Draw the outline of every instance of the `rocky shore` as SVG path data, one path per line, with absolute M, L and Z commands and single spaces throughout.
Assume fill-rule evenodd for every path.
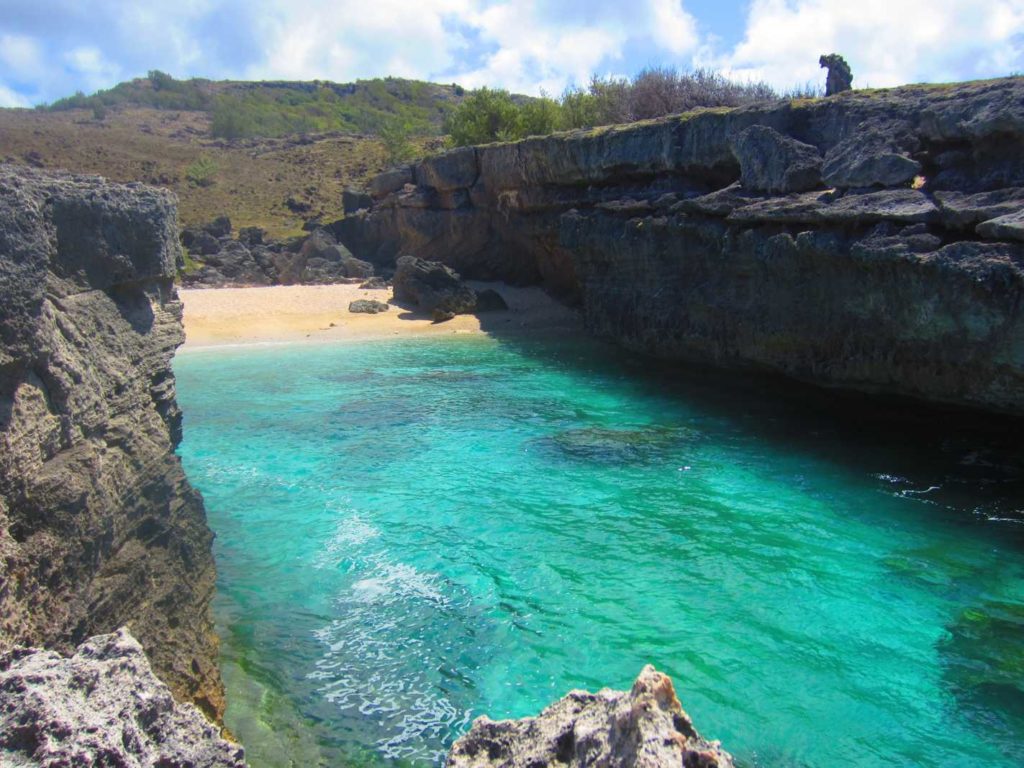
M 68 654 L 89 637 L 127 626 L 140 642 L 156 673 L 180 702 L 193 702 L 215 722 L 224 712 L 224 699 L 210 609 L 215 579 L 209 531 L 201 498 L 186 479 L 174 450 L 181 437 L 181 415 L 176 402 L 171 359 L 183 339 L 180 304 L 173 282 L 179 252 L 175 196 L 142 185 L 112 185 L 97 179 L 0 166 L 0 537 L 0 653 L 21 646 L 37 646 Z
M 469 732 L 455 742 L 447 759 L 447 768 L 534 768 L 541 766 L 620 768 L 733 768 L 733 758 L 715 741 L 707 741 L 698 733 L 678 700 L 671 679 L 649 665 L 642 670 L 630 691 L 603 690 L 596 693 L 573 691 L 547 708 L 538 716 L 512 721 L 493 721 L 486 717 L 477 718 Z
M 469 278 L 542 285 L 569 301 L 580 303 L 589 331 L 655 357 L 771 372 L 830 387 L 907 396 L 925 401 L 1024 415 L 1024 96 L 1024 78 L 848 93 L 827 99 L 790 101 L 737 109 L 707 110 L 651 121 L 456 150 L 380 176 L 369 186 L 374 205 L 331 225 L 335 236 L 359 258 L 385 268 L 406 253 L 447 264 Z

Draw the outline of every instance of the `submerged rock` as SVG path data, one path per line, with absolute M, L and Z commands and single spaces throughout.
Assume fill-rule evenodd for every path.
M 691 444 L 700 437 L 700 432 L 684 427 L 657 427 L 634 429 L 619 429 L 604 427 L 586 427 L 562 431 L 550 438 L 539 440 L 540 445 L 549 447 L 565 457 L 596 462 L 606 462 L 615 465 L 639 461 L 644 461 L 661 456 L 667 457 L 671 452 Z
M 628 692 L 605 689 L 597 693 L 574 691 L 546 709 L 538 717 L 494 722 L 486 717 L 477 718 L 469 732 L 454 743 L 447 759 L 447 768 L 540 768 L 548 766 L 572 768 L 733 768 L 733 759 L 716 741 L 707 741 L 698 733 L 678 700 L 671 679 L 648 664 Z
M 112 634 L 94 636 L 79 646 L 71 658 L 47 650 L 18 648 L 0 656 L 0 764 L 52 768 L 60 766 L 189 766 L 193 768 L 244 768 L 244 749 L 225 740 L 192 704 L 176 704 L 169 689 L 154 674 L 142 648 L 125 627 Z

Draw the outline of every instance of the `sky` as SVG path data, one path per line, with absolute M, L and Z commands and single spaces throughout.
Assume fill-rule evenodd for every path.
M 386 75 L 508 89 L 518 93 L 559 95 L 569 85 L 586 85 L 592 75 L 630 76 L 647 66 L 712 67 L 740 80 L 764 80 L 781 89 L 825 81 L 818 55 L 835 51 L 845 56 L 853 69 L 855 87 L 882 87 L 912 82 L 964 80 L 1024 73 L 1024 0 L 495 0 L 0 0 L 0 106 L 33 106 L 81 91 L 88 93 L 158 69 L 180 78 L 195 76 L 217 79 L 321 79 L 343 82 Z

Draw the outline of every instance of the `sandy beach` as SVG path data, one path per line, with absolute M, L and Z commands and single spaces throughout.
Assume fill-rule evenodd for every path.
M 429 317 L 395 306 L 377 315 L 348 312 L 348 304 L 355 299 L 374 299 L 385 302 L 391 297 L 391 289 L 366 290 L 352 284 L 317 286 L 285 286 L 209 289 L 179 289 L 184 304 L 185 348 L 277 342 L 330 341 L 353 341 L 408 336 L 529 332 L 575 333 L 582 330 L 578 314 L 556 302 L 539 288 L 516 288 L 501 284 L 470 282 L 475 289 L 491 287 L 499 291 L 509 305 L 509 310 L 480 315 L 460 315 L 447 322 L 435 323 Z

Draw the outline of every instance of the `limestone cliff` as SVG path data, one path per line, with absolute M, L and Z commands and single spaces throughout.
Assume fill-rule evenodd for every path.
M 670 678 L 647 665 L 628 692 L 608 690 L 593 693 L 574 691 L 545 709 L 539 716 L 515 721 L 492 721 L 485 717 L 477 718 L 470 731 L 453 744 L 447 760 L 447 768 L 535 768 L 539 766 L 565 766 L 569 768 L 733 768 L 733 758 L 716 742 L 710 742 L 701 737 L 680 704 Z
M 172 194 L 137 185 L 108 185 L 100 179 L 41 173 L 0 165 L 0 646 L 0 653 L 18 645 L 43 646 L 67 653 L 89 636 L 127 625 L 141 642 L 155 670 L 180 700 L 193 701 L 216 720 L 225 706 L 209 605 L 216 578 L 202 499 L 187 482 L 174 451 L 181 429 L 170 362 L 182 340 L 181 309 L 172 281 L 178 249 L 175 199 Z
M 332 225 L 336 235 L 359 257 L 387 265 L 403 252 L 447 263 L 466 277 L 540 283 L 580 304 L 590 330 L 630 348 L 666 358 L 775 372 L 822 385 L 905 395 L 933 401 L 1024 415 L 1024 78 L 848 93 L 833 98 L 693 113 L 635 124 L 457 150 L 380 177 L 371 185 L 374 206 Z
M 73 657 L 65 658 L 54 652 L 36 649 L 19 649 L 0 655 L 0 764 L 59 768 L 66 766 L 189 766 L 193 768 L 245 768 L 243 748 L 222 739 L 217 730 L 192 704 L 176 704 L 167 687 L 155 677 L 139 643 L 123 628 L 116 633 L 96 636 L 79 646 Z

